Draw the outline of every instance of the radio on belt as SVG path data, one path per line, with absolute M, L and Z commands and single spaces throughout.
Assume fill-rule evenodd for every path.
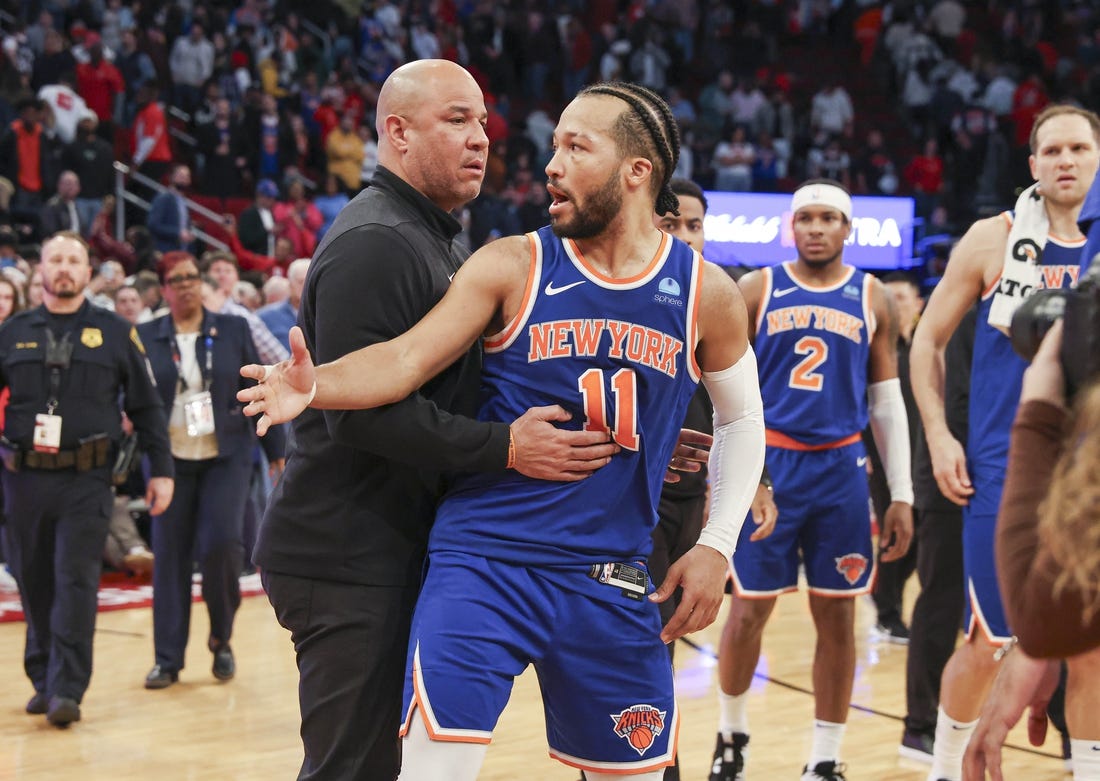
M 625 563 L 606 563 L 602 564 L 593 564 L 588 575 L 601 583 L 621 588 L 622 595 L 636 600 L 641 600 L 647 592 L 648 584 L 648 576 L 645 570 Z

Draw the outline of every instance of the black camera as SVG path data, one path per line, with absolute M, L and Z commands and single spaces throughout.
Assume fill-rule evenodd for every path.
M 1063 340 L 1060 357 L 1066 383 L 1067 398 L 1072 399 L 1074 394 L 1090 380 L 1100 376 L 1100 252 L 1093 257 L 1087 272 L 1073 289 L 1054 289 L 1038 291 L 1025 300 L 1015 312 L 1009 329 L 1012 346 L 1019 355 L 1029 362 L 1033 359 L 1044 337 L 1057 319 L 1064 320 Z

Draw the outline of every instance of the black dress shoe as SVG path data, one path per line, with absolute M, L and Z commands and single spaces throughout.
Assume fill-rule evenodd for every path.
M 162 689 L 172 685 L 178 681 L 178 672 L 166 670 L 159 665 L 155 665 L 146 676 L 144 686 L 147 689 Z
M 49 699 L 45 692 L 36 692 L 27 702 L 25 709 L 28 714 L 38 715 L 47 714 L 49 705 Z
M 48 709 L 46 715 L 47 721 L 55 726 L 62 727 L 66 727 L 72 722 L 79 721 L 81 717 L 80 709 L 78 704 L 74 699 L 58 697 L 55 696 L 50 699 Z
M 214 656 L 212 670 L 213 676 L 219 680 L 226 681 L 231 680 L 235 675 L 235 660 L 231 649 L 228 645 L 224 645 L 213 652 Z

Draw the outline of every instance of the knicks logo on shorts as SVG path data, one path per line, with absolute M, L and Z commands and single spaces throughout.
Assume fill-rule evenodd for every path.
M 615 724 L 614 731 L 618 736 L 627 740 L 641 757 L 653 744 L 655 739 L 664 731 L 666 712 L 647 704 L 636 704 L 616 714 L 609 714 Z
M 844 576 L 850 585 L 854 585 L 862 576 L 867 568 L 868 560 L 864 555 L 854 553 L 835 558 L 837 571 Z

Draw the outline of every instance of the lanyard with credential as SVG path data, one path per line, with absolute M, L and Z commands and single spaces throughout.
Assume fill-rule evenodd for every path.
M 201 371 L 203 391 L 209 391 L 212 380 L 212 365 L 213 339 L 211 334 L 207 333 L 204 340 L 205 354 L 205 370 Z M 172 357 L 177 373 L 177 397 L 182 397 L 184 393 L 190 389 L 184 378 L 181 358 L 177 343 L 173 339 L 172 346 Z
M 47 401 L 47 414 L 52 415 L 58 406 L 62 370 L 67 370 L 70 366 L 73 347 L 71 340 L 71 332 L 66 332 L 59 341 L 51 329 L 47 327 L 46 332 L 47 345 L 45 363 L 50 370 L 50 382 L 49 395 Z

